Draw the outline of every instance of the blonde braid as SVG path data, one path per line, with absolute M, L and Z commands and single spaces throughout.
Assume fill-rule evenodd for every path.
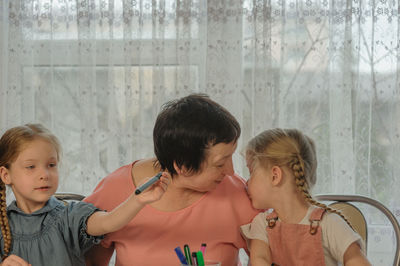
M 4 261 L 4 259 L 8 257 L 11 247 L 11 240 L 12 242 L 11 232 L 8 220 L 7 212 L 6 197 L 6 189 L 5 185 L 1 180 L 0 183 L 0 224 L 1 232 L 3 236 L 4 246 L 4 252 L 2 256 L 2 260 Z
M 295 177 L 295 181 L 297 188 L 307 201 L 311 204 L 315 206 L 320 207 L 332 213 L 334 213 L 342 217 L 346 222 L 353 230 L 354 232 L 354 228 L 345 216 L 339 211 L 328 206 L 313 199 L 308 190 L 308 185 L 305 178 L 304 169 L 304 164 L 302 159 L 300 155 L 296 153 L 296 157 L 290 162 L 290 167 L 292 170 Z

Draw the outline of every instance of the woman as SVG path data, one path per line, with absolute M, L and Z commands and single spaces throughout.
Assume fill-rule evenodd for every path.
M 116 265 L 179 265 L 179 259 L 173 250 L 178 246 L 182 247 L 187 243 L 193 252 L 199 250 L 202 243 L 207 243 L 205 258 L 220 261 L 224 266 L 239 265 L 238 250 L 247 246 L 240 234 L 238 226 L 250 222 L 257 213 L 252 207 L 245 188 L 245 181 L 234 173 L 232 162 L 232 156 L 235 151 L 240 133 L 240 126 L 234 117 L 224 108 L 204 95 L 194 94 L 165 104 L 156 121 L 153 133 L 154 147 L 156 158 L 140 160 L 120 168 L 102 180 L 93 193 L 86 200 L 99 208 L 110 211 L 126 199 L 143 179 L 164 170 L 171 174 L 172 181 L 162 198 L 157 202 L 145 207 L 128 225 L 119 231 L 107 235 L 100 245 L 92 249 L 87 255 L 87 265 L 107 265 L 114 249 L 116 250 Z

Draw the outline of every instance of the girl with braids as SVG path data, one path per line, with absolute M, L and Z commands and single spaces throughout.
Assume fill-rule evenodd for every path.
M 0 201 L 1 253 L 2 257 L 0 265 L 35 265 L 85 265 L 83 256 L 85 252 L 95 244 L 99 243 L 104 234 L 118 230 L 127 224 L 145 205 L 161 198 L 167 188 L 171 176 L 164 171 L 158 182 L 144 192 L 138 195 L 127 195 L 128 199 L 111 212 L 101 211 L 88 202 L 71 202 L 67 204 L 57 200 L 53 195 L 56 191 L 58 186 L 58 164 L 60 157 L 60 146 L 57 138 L 41 125 L 37 124 L 29 124 L 8 129 L 0 140 Z M 16 199 L 6 208 L 5 185 L 10 186 Z
M 248 144 L 246 150 L 246 160 L 250 173 L 250 178 L 248 182 L 248 193 L 254 208 L 259 209 L 274 209 L 257 215 L 250 224 L 241 226 L 241 232 L 248 241 L 250 252 L 250 259 L 252 266 L 265 265 L 297 266 L 336 265 L 340 263 L 347 266 L 356 265 L 370 265 L 364 254 L 364 244 L 358 234 L 354 232 L 348 222 L 340 213 L 313 199 L 309 191 L 316 181 L 316 171 L 317 163 L 314 142 L 308 137 L 295 129 L 271 129 L 263 132 L 252 139 Z

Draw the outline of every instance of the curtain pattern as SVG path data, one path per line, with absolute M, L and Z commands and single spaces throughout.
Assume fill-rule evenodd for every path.
M 236 171 L 244 177 L 249 177 L 240 152 L 247 140 L 264 129 L 273 127 L 298 128 L 316 140 L 318 156 L 318 181 L 313 193 L 355 193 L 372 197 L 382 202 L 400 218 L 399 174 L 400 168 L 396 158 L 400 150 L 399 70 L 400 0 L 367 1 L 363 0 L 334 1 L 320 0 L 218 0 L 2 0 L 1 4 L 0 49 L 1 53 L 0 128 L 2 132 L 10 127 L 29 122 L 42 122 L 59 137 L 63 146 L 60 191 L 89 194 L 101 178 L 123 164 L 153 155 L 152 140 L 152 126 L 163 102 L 195 92 L 204 92 L 230 110 L 240 122 L 243 132 L 234 161 Z M 382 242 L 393 243 L 392 232 L 384 225 L 388 223 L 369 209 L 372 239 L 369 243 L 369 252 L 376 252 L 373 265 L 387 265 L 387 256 L 379 256 Z

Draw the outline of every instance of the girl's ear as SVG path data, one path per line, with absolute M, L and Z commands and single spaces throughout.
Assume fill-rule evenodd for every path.
M 283 172 L 281 167 L 277 166 L 273 166 L 271 169 L 272 175 L 272 185 L 276 186 L 282 183 L 283 176 Z
M 9 169 L 5 168 L 7 167 L 1 166 L 0 169 L 0 177 L 4 184 L 5 183 L 7 185 L 11 184 L 11 181 L 9 173 Z

